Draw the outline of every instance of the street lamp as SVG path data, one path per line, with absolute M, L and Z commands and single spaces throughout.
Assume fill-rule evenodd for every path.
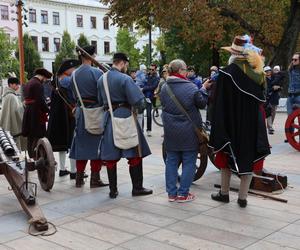
M 152 61 L 152 39 L 151 34 L 152 36 L 151 32 L 152 26 L 154 19 L 154 15 L 152 14 L 150 14 L 148 18 L 149 28 L 149 66 L 151 65 Z

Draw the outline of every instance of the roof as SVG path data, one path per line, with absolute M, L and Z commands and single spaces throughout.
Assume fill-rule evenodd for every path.
M 109 7 L 99 2 L 101 1 L 98 0 L 51 0 L 49 1 L 56 2 L 70 4 L 85 6 L 95 7 L 102 8 L 107 8 Z

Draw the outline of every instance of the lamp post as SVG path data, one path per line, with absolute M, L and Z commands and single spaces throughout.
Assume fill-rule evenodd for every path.
M 19 0 L 17 2 L 16 0 L 17 12 L 18 30 L 18 36 L 19 56 L 19 60 L 20 68 L 19 66 L 20 74 L 20 80 L 21 84 L 23 84 L 25 83 L 25 79 L 24 60 L 24 55 L 23 36 L 23 26 L 22 28 L 23 22 L 23 18 L 22 14 L 23 6 L 23 1 Z
M 148 18 L 149 28 L 149 66 L 151 65 L 152 61 L 152 36 L 151 32 L 152 26 L 154 19 L 154 18 L 153 14 L 150 14 Z

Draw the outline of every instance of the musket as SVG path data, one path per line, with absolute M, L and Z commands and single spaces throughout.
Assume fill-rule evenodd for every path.
M 106 72 L 110 70 L 110 66 L 104 63 L 101 63 L 99 62 L 93 57 L 84 50 L 84 49 L 77 45 L 76 48 L 76 50 L 78 54 L 87 58 L 93 62 L 93 64 L 100 68 L 103 72 Z

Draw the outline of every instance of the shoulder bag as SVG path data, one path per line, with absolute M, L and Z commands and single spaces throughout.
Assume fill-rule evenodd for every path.
M 84 125 L 87 132 L 94 135 L 99 135 L 103 133 L 103 129 L 101 126 L 102 120 L 103 122 L 104 112 L 104 108 L 102 107 L 87 108 L 85 107 L 77 85 L 75 74 L 76 70 L 71 74 L 73 75 L 73 79 L 76 92 L 81 105 L 81 108 L 83 112 L 84 120 Z
M 111 104 L 110 94 L 108 86 L 108 81 L 107 77 L 108 73 L 107 71 L 103 76 L 103 83 L 106 95 L 110 113 L 111 117 L 113 136 L 114 144 L 117 148 L 124 149 L 129 149 L 138 146 L 139 142 L 138 133 L 136 125 L 136 122 L 132 113 L 132 111 L 130 117 L 124 118 L 114 117 L 113 113 L 112 102 Z

